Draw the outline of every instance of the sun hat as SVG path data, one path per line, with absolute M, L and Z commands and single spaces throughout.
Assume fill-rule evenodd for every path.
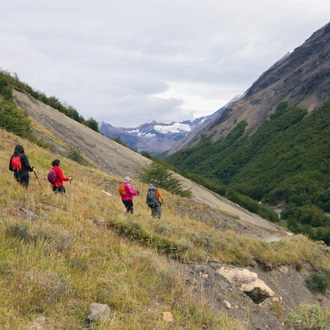
M 132 179 L 128 176 L 127 175 L 124 179 L 124 182 L 130 182 L 131 180 Z

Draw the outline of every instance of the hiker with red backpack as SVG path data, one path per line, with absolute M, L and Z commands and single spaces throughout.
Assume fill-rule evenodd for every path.
M 134 213 L 133 200 L 133 196 L 139 195 L 139 190 L 134 190 L 130 182 L 132 181 L 130 177 L 126 176 L 124 180 L 120 186 L 119 187 L 119 193 L 121 197 L 121 199 L 126 208 L 126 213 L 130 213 L 132 214 Z
M 52 186 L 52 189 L 54 193 L 64 193 L 66 192 L 65 188 L 63 184 L 63 181 L 72 181 L 72 177 L 71 176 L 67 177 L 65 177 L 62 170 L 59 166 L 60 165 L 60 161 L 59 159 L 55 159 L 52 163 L 52 167 L 53 166 L 48 175 L 48 179 Z
M 15 146 L 14 152 L 10 159 L 9 164 L 9 170 L 14 172 L 14 177 L 16 181 L 20 183 L 23 187 L 27 188 L 29 184 L 29 172 L 30 172 L 34 171 L 34 167 L 31 167 L 28 158 L 25 153 L 23 147 L 20 143 Z

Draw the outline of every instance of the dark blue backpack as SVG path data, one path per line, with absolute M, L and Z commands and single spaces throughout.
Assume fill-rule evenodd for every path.
M 157 188 L 154 186 L 150 186 L 147 193 L 146 200 L 147 205 L 151 207 L 156 206 L 158 205 L 158 201 L 156 196 Z

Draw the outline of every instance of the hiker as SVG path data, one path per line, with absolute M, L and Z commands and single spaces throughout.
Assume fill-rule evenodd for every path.
M 155 184 L 150 184 L 148 190 L 146 198 L 146 202 L 150 208 L 151 210 L 151 214 L 153 218 L 156 218 L 156 215 L 160 220 L 162 213 L 162 211 L 161 207 L 163 203 L 163 197 L 161 192 Z
M 120 190 L 121 199 L 126 208 L 126 212 L 124 213 L 129 213 L 133 214 L 134 213 L 133 200 L 133 196 L 139 195 L 139 190 L 134 190 L 130 182 L 132 181 L 130 177 L 128 176 L 127 175 L 124 179 L 124 180 L 120 187 L 122 187 L 124 188 L 124 192 L 121 192 Z
M 15 147 L 14 152 L 10 159 L 9 166 L 9 170 L 14 172 L 14 177 L 16 181 L 20 183 L 23 187 L 27 188 L 29 184 L 29 172 L 30 172 L 34 171 L 34 167 L 31 167 L 27 157 L 21 144 L 17 144 Z
M 58 159 L 54 159 L 51 165 L 53 166 L 51 170 L 55 171 L 56 175 L 56 182 L 54 183 L 52 183 L 52 189 L 54 193 L 66 193 L 65 186 L 64 188 L 63 181 L 72 181 L 72 177 L 71 176 L 67 177 L 65 177 L 62 170 L 59 166 L 60 166 L 60 160 Z

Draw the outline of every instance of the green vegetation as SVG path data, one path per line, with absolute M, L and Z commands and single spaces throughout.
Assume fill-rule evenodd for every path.
M 14 105 L 13 100 L 12 89 L 14 88 L 20 91 L 24 91 L 32 96 L 36 99 L 48 105 L 57 110 L 76 121 L 81 123 L 85 125 L 98 132 L 99 132 L 98 124 L 95 119 L 91 118 L 85 120 L 78 112 L 75 108 L 70 105 L 61 102 L 54 96 L 48 97 L 43 93 L 39 91 L 36 91 L 27 84 L 20 81 L 20 80 L 16 74 L 11 74 L 8 72 L 0 69 L 0 100 L 3 98 L 5 102 L 9 102 L 14 108 L 18 108 Z M 4 106 L 3 104 L 0 104 L 0 116 L 2 116 L 1 112 Z M 0 128 L 8 129 L 0 123 Z M 16 131 L 10 130 L 19 136 L 23 136 L 15 132 Z M 26 135 L 23 137 L 27 137 Z
M 271 244 L 249 237 L 242 232 L 236 233 L 230 228 L 217 228 L 218 215 L 211 217 L 217 211 L 204 204 L 189 200 L 191 192 L 185 189 L 168 166 L 156 161 L 141 171 L 141 192 L 146 192 L 149 183 L 158 183 L 163 190 L 167 208 L 162 219 L 155 221 L 151 218 L 149 209 L 141 207 L 138 195 L 135 200 L 135 214 L 124 216 L 124 208 L 118 196 L 117 186 L 122 179 L 88 167 L 79 150 L 71 148 L 62 162 L 64 171 L 80 179 L 66 185 L 67 195 L 54 195 L 46 178 L 53 155 L 49 149 L 40 148 L 30 133 L 33 120 L 12 102 L 11 79 L 19 79 L 4 75 L 0 81 L 0 122 L 8 132 L 12 131 L 19 136 L 31 163 L 38 166 L 38 182 L 32 175 L 28 191 L 16 184 L 8 169 L 8 161 L 12 151 L 12 141 L 18 137 L 0 130 L 0 243 L 0 313 L 0 329 L 36 328 L 35 319 L 40 316 L 47 316 L 49 329 L 81 329 L 86 320 L 88 306 L 95 301 L 111 306 L 111 317 L 109 321 L 93 323 L 93 329 L 208 329 L 239 330 L 244 328 L 240 321 L 218 309 L 205 285 L 199 293 L 199 283 L 188 286 L 182 268 L 187 269 L 191 263 L 206 263 L 212 261 L 243 267 L 249 265 L 266 265 L 270 269 L 286 264 L 301 270 L 305 262 L 318 271 L 305 281 L 310 290 L 323 293 L 328 289 L 329 283 L 324 275 L 330 272 L 329 248 L 321 242 L 313 242 L 303 235 L 289 236 Z M 286 214 L 293 227 L 295 218 L 299 216 L 297 233 L 305 226 L 318 226 L 316 232 L 328 224 L 327 219 L 320 210 L 328 203 L 327 190 L 318 193 L 320 204 L 287 204 Z M 327 329 L 330 314 L 313 305 L 288 316 L 286 323 L 296 329 Z M 251 198 L 235 192 L 233 188 L 216 182 L 215 178 L 205 179 L 192 172 L 192 177 L 240 204 L 249 205 L 250 209 L 271 219 L 274 214 Z M 242 122 L 227 138 L 228 146 L 241 140 L 246 123 Z M 168 323 L 159 316 L 169 310 L 173 316 L 173 321 Z M 225 221 L 236 216 L 223 213 Z M 57 104 L 58 100 L 53 97 L 47 101 Z M 102 193 L 102 189 L 109 191 L 110 196 Z M 210 143 L 209 139 L 203 138 L 206 145 Z M 181 269 L 181 262 L 187 262 Z
M 95 131 L 97 132 L 101 132 L 99 130 L 97 121 L 92 117 L 91 118 L 87 119 L 89 120 L 83 121 L 83 124 Z
M 200 176 L 221 187 L 217 192 L 231 200 L 235 197 L 235 192 L 267 205 L 285 205 L 283 216 L 292 231 L 305 233 L 315 239 L 323 239 L 330 245 L 330 219 L 323 214 L 330 211 L 330 155 L 329 151 L 330 135 L 330 102 L 325 103 L 321 108 L 308 115 L 306 110 L 296 107 L 290 107 L 284 102 L 278 105 L 274 114 L 251 135 L 243 135 L 246 122 L 241 122 L 223 139 L 213 143 L 210 137 L 204 136 L 199 142 L 188 148 L 166 158 L 166 161 L 178 168 L 184 173 L 191 173 L 190 178 L 198 182 Z M 250 210 L 260 214 L 258 210 L 252 210 L 243 197 L 241 202 L 238 198 L 234 201 Z
M 150 159 L 153 159 L 150 153 L 143 151 L 141 153 L 142 157 L 143 156 Z
M 26 138 L 31 137 L 31 122 L 27 113 L 23 110 L 17 107 L 12 100 L 7 100 L 3 99 L 2 101 L 0 98 L 0 127 L 21 137 Z
M 233 189 L 225 185 L 216 183 L 208 179 L 204 178 L 199 175 L 190 172 L 186 170 L 182 171 L 176 169 L 176 171 L 185 177 L 207 188 L 241 206 L 250 211 L 259 215 L 264 218 L 273 222 L 278 222 L 279 220 L 278 216 L 272 208 L 262 205 L 248 196 L 239 193 Z
M 0 72 L 0 127 L 21 137 L 26 138 L 32 138 L 31 129 L 31 121 L 27 113 L 23 110 L 16 106 L 13 99 L 12 88 L 10 82 L 13 78 L 9 75 L 4 74 Z
M 120 144 L 126 147 L 128 147 L 120 137 L 119 135 L 118 137 L 114 138 L 109 138 L 114 141 L 115 141 L 115 142 Z
M 285 321 L 286 325 L 290 326 L 290 329 L 299 330 L 330 330 L 330 312 L 323 311 L 320 306 L 316 305 L 306 304 L 302 304 L 297 308 L 295 312 L 289 313 Z
M 146 183 L 159 185 L 157 186 L 164 189 L 176 195 L 189 198 L 192 194 L 190 189 L 186 189 L 183 185 L 179 179 L 174 176 L 174 173 L 169 170 L 168 166 L 158 161 L 153 161 L 150 165 L 143 168 L 139 171 L 138 176 L 141 181 Z
M 77 162 L 78 163 L 85 165 L 89 164 L 88 163 L 88 162 L 83 156 L 80 150 L 77 149 L 73 147 L 70 147 L 68 152 L 67 155 L 68 158 Z
M 181 273 L 182 260 L 185 268 L 191 263 L 206 263 L 211 260 L 241 267 L 258 264 L 263 265 L 267 264 L 270 268 L 287 265 L 301 269 L 305 262 L 324 275 L 330 272 L 329 248 L 320 242 L 314 242 L 302 235 L 287 236 L 281 241 L 270 244 L 229 229 L 217 229 L 209 218 L 215 210 L 204 204 L 171 193 L 164 188 L 163 192 L 166 207 L 162 219 L 156 221 L 151 218 L 150 212 L 138 195 L 135 199 L 135 213 L 124 217 L 124 207 L 120 201 L 117 188 L 121 178 L 106 174 L 65 157 L 61 158 L 64 173 L 69 173 L 78 178 L 70 184 L 66 183 L 67 195 L 54 195 L 47 181 L 50 160 L 54 157 L 50 150 L 41 148 L 27 140 L 20 139 L 32 164 L 37 165 L 40 185 L 32 175 L 28 190 L 18 186 L 8 169 L 8 163 L 12 150 L 13 135 L 0 129 L 0 226 L 0 275 L 1 280 L 0 293 L 0 329 L 34 328 L 33 321 L 38 317 L 46 316 L 49 321 L 49 329 L 81 329 L 86 320 L 89 305 L 94 302 L 106 304 L 111 308 L 110 321 L 92 324 L 96 330 L 117 329 L 180 329 L 239 330 L 245 328 L 238 320 L 219 311 L 206 288 L 197 293 L 199 284 L 187 285 L 185 275 Z M 169 310 L 175 319 L 167 324 L 160 315 Z M 148 184 L 138 182 L 142 196 L 147 190 Z M 162 171 L 162 164 L 157 164 L 155 169 Z M 113 196 L 102 193 L 103 188 Z M 226 220 L 231 215 L 225 213 Z
M 312 274 L 306 279 L 305 283 L 307 288 L 314 294 L 320 293 L 325 294 L 327 290 L 330 286 L 330 282 L 329 277 L 321 273 L 317 272 Z

